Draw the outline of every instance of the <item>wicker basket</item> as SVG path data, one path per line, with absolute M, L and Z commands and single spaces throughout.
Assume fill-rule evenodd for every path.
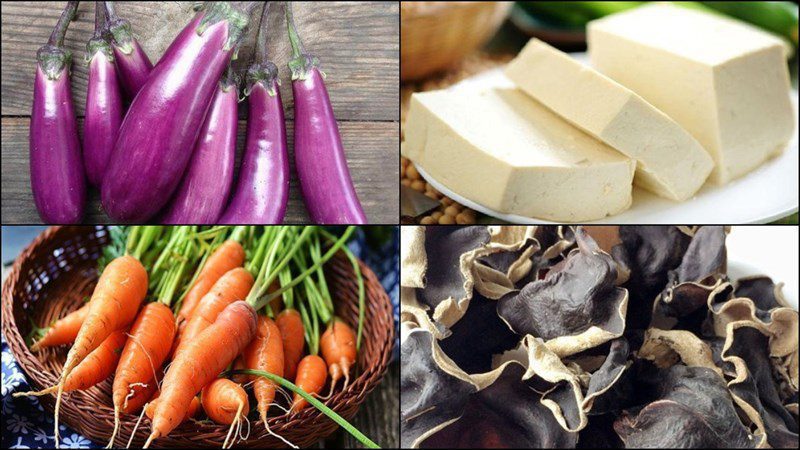
M 46 349 L 35 355 L 30 352 L 23 338 L 30 332 L 29 315 L 40 327 L 76 308 L 86 298 L 90 297 L 96 280 L 96 261 L 109 238 L 105 227 L 52 227 L 40 235 L 18 257 L 3 286 L 2 297 L 2 327 L 10 348 L 35 390 L 55 384 L 68 351 L 66 347 Z M 360 262 L 365 283 L 366 301 L 363 341 L 358 356 L 355 376 L 346 391 L 339 390 L 325 404 L 348 420 L 352 418 L 368 393 L 380 382 L 390 360 L 395 333 L 390 300 L 371 270 Z M 98 444 L 106 444 L 113 427 L 113 413 L 111 397 L 111 379 L 88 390 L 66 394 L 61 406 L 60 420 Z M 299 446 L 306 447 L 334 432 L 339 426 L 312 407 L 288 417 L 274 408 L 269 423 L 272 430 Z M 325 268 L 332 293 L 337 300 L 337 314 L 351 324 L 358 323 L 358 287 L 354 280 L 352 266 L 348 259 L 340 253 L 330 260 Z M 168 437 L 155 440 L 154 447 L 172 448 L 191 447 L 221 447 L 228 427 L 188 422 L 178 427 Z M 253 419 L 248 440 L 236 443 L 236 447 L 286 447 L 284 443 L 269 435 L 261 424 Z M 134 420 L 129 416 L 124 418 L 116 445 L 126 445 L 134 426 Z M 149 431 L 149 424 L 137 431 L 132 445 L 141 447 Z M 55 396 L 44 396 L 39 399 L 48 410 L 54 410 Z
M 465 57 L 485 44 L 496 32 L 506 17 L 513 2 L 431 2 L 430 8 L 413 9 L 407 8 L 401 10 L 401 82 L 419 80 L 431 74 L 451 68 Z

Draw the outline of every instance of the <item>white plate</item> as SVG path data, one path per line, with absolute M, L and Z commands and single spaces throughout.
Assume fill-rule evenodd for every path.
M 784 283 L 783 292 L 786 299 L 796 310 L 798 306 L 798 278 L 800 271 L 798 267 L 798 240 L 800 234 L 797 227 L 791 226 L 734 226 L 726 239 L 728 260 L 728 275 L 732 279 L 755 275 L 768 275 L 777 283 Z
M 664 199 L 637 187 L 633 188 L 633 202 L 630 209 L 622 213 L 597 220 L 590 223 L 623 223 L 646 224 L 671 223 L 707 223 L 730 224 L 766 223 L 788 216 L 798 210 L 798 132 L 796 126 L 794 135 L 787 146 L 787 150 L 777 157 L 770 160 L 754 171 L 724 186 L 705 185 L 694 197 L 683 202 L 676 202 Z M 500 213 L 464 198 L 434 180 L 424 170 L 417 168 L 421 175 L 440 192 L 468 207 L 487 215 L 512 223 L 553 223 L 544 220 Z M 503 74 L 499 67 L 461 82 L 449 88 L 454 90 L 475 89 L 479 90 L 492 87 L 515 87 Z M 793 88 L 792 95 L 796 119 L 798 116 L 798 92 Z M 571 55 L 586 64 L 587 58 L 585 53 Z

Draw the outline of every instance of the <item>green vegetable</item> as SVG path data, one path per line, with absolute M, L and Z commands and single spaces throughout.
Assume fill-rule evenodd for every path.
M 772 222 L 772 224 L 798 225 L 798 214 L 796 213 L 787 217 L 780 219 L 776 221 Z
M 678 6 L 709 12 L 715 12 L 734 17 L 789 39 L 796 45 L 798 44 L 798 5 L 792 2 L 778 1 L 722 1 L 718 2 L 672 2 Z M 556 25 L 573 28 L 583 28 L 588 22 L 608 15 L 638 7 L 647 2 L 635 1 L 630 2 L 620 1 L 585 1 L 567 2 L 545 1 L 540 2 L 526 1 L 518 3 L 526 12 L 537 19 Z
M 586 1 L 568 2 L 546 1 L 519 2 L 523 9 L 537 18 L 561 25 L 578 28 L 586 25 L 589 21 L 612 14 L 634 8 L 646 2 L 606 1 Z
M 798 5 L 792 2 L 776 1 L 746 1 L 742 2 L 728 1 L 718 2 L 701 2 L 708 7 L 744 21 L 748 22 L 789 39 L 796 45 L 798 44 Z

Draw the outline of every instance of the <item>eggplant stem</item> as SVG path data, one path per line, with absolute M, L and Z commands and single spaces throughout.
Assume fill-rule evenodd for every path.
M 75 17 L 79 1 L 70 1 L 67 5 L 59 19 L 57 24 L 50 36 L 48 44 L 58 47 L 62 47 L 66 32 L 69 24 Z
M 268 19 L 268 12 L 270 8 L 271 2 L 266 2 L 262 12 L 261 19 L 259 26 L 259 31 L 257 35 L 256 63 L 264 63 L 267 59 L 266 37 L 267 33 L 266 31 Z
M 285 2 L 285 6 L 287 22 L 288 33 L 293 52 L 292 56 L 293 59 L 300 58 L 306 54 L 301 39 L 297 33 L 295 24 L 294 23 L 292 7 L 291 2 Z
M 94 32 L 96 37 L 102 29 L 105 24 L 106 20 L 106 16 L 105 9 L 102 5 L 103 2 L 97 1 L 95 3 L 95 25 Z

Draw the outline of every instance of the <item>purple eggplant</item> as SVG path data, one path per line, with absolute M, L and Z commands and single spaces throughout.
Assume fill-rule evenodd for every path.
M 251 2 L 211 2 L 188 24 L 169 47 L 132 103 L 123 121 L 101 190 L 102 202 L 107 213 L 112 219 L 123 222 L 143 222 L 154 216 L 167 202 L 181 181 L 222 73 L 230 61 L 249 21 L 249 15 L 255 5 Z
M 227 202 L 233 177 L 237 132 L 238 82 L 229 66 L 226 76 L 220 81 L 193 153 L 191 161 L 182 182 L 169 206 L 165 210 L 161 222 L 167 224 L 215 224 Z
M 82 161 L 77 127 L 70 87 L 70 75 L 71 53 L 62 46 L 68 25 L 76 13 L 78 2 L 73 1 L 68 3 L 47 43 L 37 51 L 37 62 L 30 127 L 30 163 L 31 183 L 35 204 L 42 220 L 48 223 L 66 224 L 80 222 L 86 202 L 86 183 Z
M 153 69 L 153 65 L 148 57 L 132 34 L 130 23 L 126 20 L 119 18 L 115 13 L 112 2 L 103 2 L 108 19 L 106 29 L 113 38 L 111 42 L 116 62 L 116 66 L 120 81 L 128 99 L 132 100 L 144 85 Z
M 248 69 L 245 95 L 249 95 L 249 111 L 247 129 L 247 142 L 236 190 L 228 207 L 218 222 L 226 224 L 277 224 L 282 223 L 287 207 L 290 176 L 289 169 L 284 112 L 279 90 L 278 68 L 275 64 L 267 60 L 266 51 L 266 30 L 269 2 L 262 13 L 261 27 L 259 31 L 256 54 L 257 61 Z
M 305 52 L 293 22 L 292 11 L 292 2 L 286 2 L 286 10 L 288 33 L 293 52 L 289 65 L 292 72 L 292 84 L 295 111 L 294 148 L 296 167 L 305 203 L 312 220 L 316 223 L 327 224 L 366 224 L 366 218 L 354 188 L 345 156 L 338 127 L 323 78 L 318 66 L 318 59 Z
M 123 104 L 114 63 L 114 58 L 110 43 L 103 37 L 102 28 L 105 22 L 105 14 L 101 2 L 96 2 L 95 33 L 87 44 L 87 56 L 89 68 L 84 127 L 83 156 L 87 179 L 94 186 L 100 187 L 123 117 Z

